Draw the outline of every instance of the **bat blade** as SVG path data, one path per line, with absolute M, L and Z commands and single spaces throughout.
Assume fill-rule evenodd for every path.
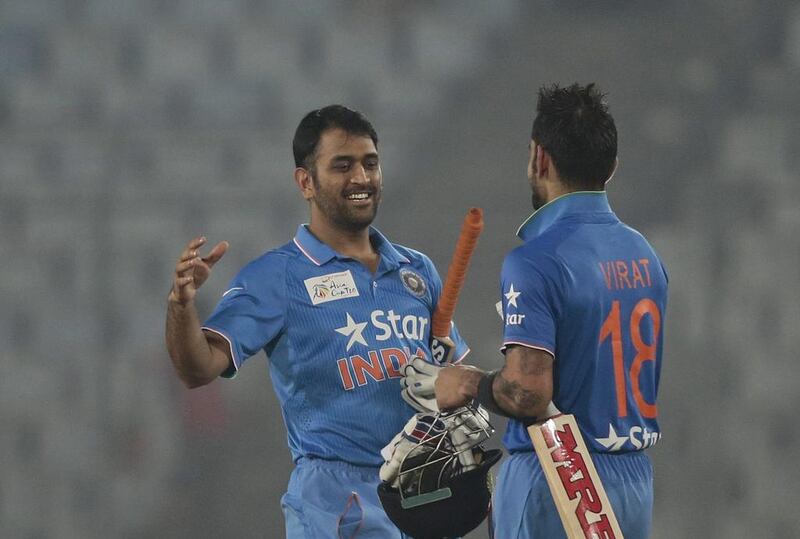
M 570 414 L 560 414 L 527 428 L 568 538 L 573 539 L 623 539 L 622 533 L 604 488 L 595 468 L 590 454 L 581 434 L 574 416 Z

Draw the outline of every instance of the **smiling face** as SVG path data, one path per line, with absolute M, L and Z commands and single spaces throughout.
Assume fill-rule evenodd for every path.
M 382 179 L 378 153 L 372 139 L 368 136 L 350 134 L 341 129 L 335 128 L 322 133 L 313 158 L 314 166 L 306 171 L 310 179 L 302 186 L 304 197 L 311 202 L 311 222 L 350 232 L 360 231 L 369 226 L 375 218 L 381 197 Z

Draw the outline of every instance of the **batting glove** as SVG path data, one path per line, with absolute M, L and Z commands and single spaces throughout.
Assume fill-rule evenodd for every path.
M 472 449 L 490 438 L 494 431 L 493 427 L 489 422 L 489 416 L 487 411 L 479 405 L 458 409 L 451 414 L 441 417 L 445 422 L 450 433 L 450 438 L 460 461 L 465 470 L 473 469 L 476 465 Z
M 403 367 L 403 376 L 400 381 L 402 389 L 401 396 L 413 408 L 421 412 L 439 412 L 435 392 L 435 381 L 442 367 L 429 363 L 421 357 L 417 356 Z
M 425 413 L 418 413 L 410 418 L 402 430 L 380 451 L 385 462 L 380 469 L 379 476 L 382 481 L 391 482 L 394 487 L 399 487 L 399 475 L 401 464 L 409 453 L 420 444 L 446 432 L 446 425 L 437 414 Z

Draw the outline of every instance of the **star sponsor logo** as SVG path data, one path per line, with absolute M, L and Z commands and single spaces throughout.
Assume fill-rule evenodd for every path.
M 513 326 L 522 325 L 524 320 L 526 316 L 525 314 L 517 313 L 510 313 L 506 315 L 506 325 Z
M 521 292 L 514 290 L 514 283 L 511 283 L 508 291 L 504 294 L 503 294 L 507 301 L 506 311 L 512 307 L 518 308 L 517 301 L 521 294 Z M 515 326 L 522 325 L 526 315 L 521 313 L 508 313 L 507 311 L 505 318 L 505 324 L 508 326 Z
M 661 433 L 656 431 L 651 431 L 646 427 L 635 425 L 630 428 L 626 436 L 619 436 L 612 424 L 609 424 L 609 436 L 602 438 L 594 438 L 598 443 L 610 451 L 619 451 L 623 449 L 626 443 L 630 443 L 635 450 L 645 449 L 651 447 L 657 443 L 661 437 Z
M 614 425 L 609 424 L 609 433 L 608 437 L 602 438 L 596 438 L 597 442 L 610 451 L 619 451 L 628 440 L 628 437 L 619 437 L 613 426 Z
M 323 275 L 303 280 L 313 305 L 317 305 L 322 303 L 359 296 L 359 293 L 351 273 L 348 269 L 347 271 Z
M 419 274 L 412 270 L 408 269 L 403 269 L 399 272 L 402 283 L 407 290 L 417 297 L 421 298 L 425 296 L 427 288 L 424 279 Z
M 374 330 L 374 339 L 378 344 L 387 341 L 393 338 L 401 340 L 424 341 L 425 333 L 429 322 L 428 318 L 414 315 L 401 315 L 392 310 L 385 311 L 377 308 L 369 316 L 369 322 L 357 322 L 349 312 L 346 313 L 346 322 L 344 326 L 335 329 L 336 332 L 348 338 L 347 352 L 357 343 L 366 346 L 371 346 L 363 332 L 370 324 Z
M 335 330 L 337 332 L 349 338 L 346 349 L 349 351 L 353 345 L 357 342 L 365 346 L 369 346 L 363 335 L 364 330 L 368 324 L 366 322 L 356 323 L 350 314 L 346 312 L 347 321 L 346 325 Z
M 344 325 L 333 330 L 346 339 L 346 350 L 336 361 L 337 366 L 343 389 L 349 391 L 374 383 L 402 377 L 403 366 L 413 357 L 418 356 L 428 360 L 428 351 L 423 348 L 428 339 L 429 318 L 410 314 L 400 314 L 391 309 L 387 310 L 375 309 L 369 314 L 356 311 L 354 315 L 346 311 Z M 336 337 L 341 346 L 345 342 Z
M 512 283 L 508 291 L 504 295 L 507 301 L 507 308 L 512 306 L 518 309 L 517 300 L 521 294 L 521 292 L 515 291 L 513 283 Z

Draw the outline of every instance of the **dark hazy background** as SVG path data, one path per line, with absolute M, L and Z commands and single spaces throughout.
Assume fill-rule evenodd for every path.
M 338 101 L 366 112 L 379 132 L 385 182 L 384 204 L 376 224 L 394 240 L 428 252 L 444 275 L 466 207 L 483 206 L 486 223 L 456 318 L 473 349 L 470 361 L 487 368 L 499 365 L 500 321 L 494 311 L 503 254 L 518 243 L 513 232 L 530 211 L 525 165 L 536 89 L 543 84 L 597 81 L 607 93 L 620 132 L 620 168 L 608 191 L 620 218 L 645 233 L 663 257 L 672 280 L 660 401 L 663 441 L 652 450 L 657 480 L 654 539 L 798 537 L 798 363 L 800 192 L 797 181 L 800 68 L 800 6 L 795 2 L 742 0 L 683 2 L 472 1 L 8 0 L 0 2 L 0 366 L 0 536 L 14 538 L 279 537 L 284 533 L 279 501 L 292 467 L 263 355 L 250 360 L 237 378 L 188 393 L 173 375 L 163 345 L 163 315 L 175 257 L 192 235 L 231 242 L 231 250 L 201 293 L 200 308 L 207 315 L 232 275 L 247 261 L 289 239 L 308 211 L 292 181 L 291 137 L 299 119 L 310 109 Z

